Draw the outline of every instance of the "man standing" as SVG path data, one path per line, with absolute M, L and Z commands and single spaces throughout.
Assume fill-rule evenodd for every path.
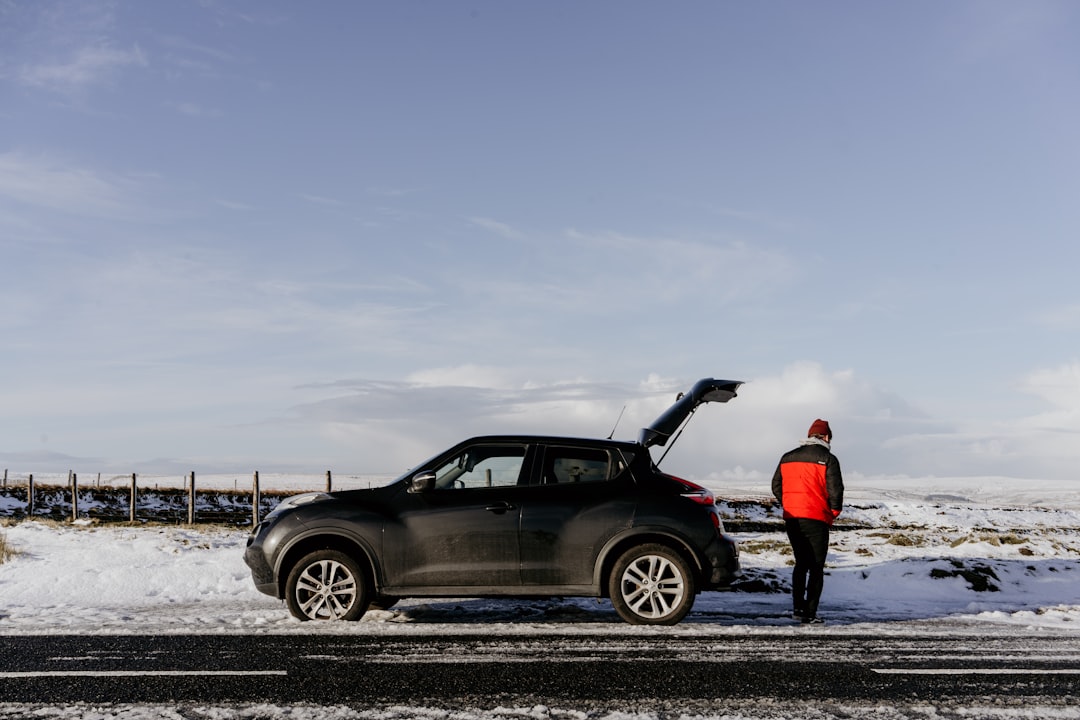
M 782 506 L 786 529 L 793 550 L 795 561 L 792 582 L 792 592 L 794 617 L 804 623 L 822 623 L 817 613 L 824 580 L 824 570 L 829 542 L 829 528 L 842 509 L 844 491 L 840 465 L 830 448 L 832 433 L 828 422 L 817 418 L 809 428 L 807 439 L 796 448 L 783 455 L 772 478 L 772 492 Z

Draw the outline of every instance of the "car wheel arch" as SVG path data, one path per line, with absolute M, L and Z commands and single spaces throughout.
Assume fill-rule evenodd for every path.
M 704 571 L 704 566 L 690 543 L 667 530 L 654 528 L 634 528 L 632 532 L 624 533 L 610 540 L 599 554 L 594 572 L 594 585 L 599 588 L 602 597 L 608 597 L 608 581 L 618 559 L 630 548 L 641 545 L 656 544 L 665 546 L 678 553 L 690 566 L 695 575 L 695 579 L 700 581 Z
M 325 549 L 343 552 L 356 560 L 367 575 L 369 580 L 376 591 L 382 584 L 380 568 L 377 562 L 375 553 L 362 539 L 345 532 L 329 532 L 323 529 L 313 531 L 297 537 L 279 554 L 275 574 L 279 598 L 284 598 L 286 585 L 289 575 L 296 563 L 312 552 Z

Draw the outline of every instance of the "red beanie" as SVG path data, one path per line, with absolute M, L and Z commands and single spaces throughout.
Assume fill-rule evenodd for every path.
M 832 438 L 831 429 L 827 421 L 820 419 L 816 419 L 809 428 L 808 437 L 818 435 Z

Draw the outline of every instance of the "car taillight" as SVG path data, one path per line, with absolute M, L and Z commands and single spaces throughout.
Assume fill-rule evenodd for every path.
M 711 519 L 713 523 L 715 528 L 720 534 L 724 534 L 724 527 L 719 513 L 715 510 L 710 513 Z
M 715 506 L 715 496 L 710 490 L 694 483 L 677 477 L 671 476 L 671 478 L 683 485 L 685 489 L 681 494 L 682 496 L 690 499 L 697 503 L 708 506 Z

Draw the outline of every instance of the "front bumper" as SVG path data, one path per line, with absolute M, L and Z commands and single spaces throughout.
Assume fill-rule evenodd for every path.
M 276 545 L 278 533 L 272 533 L 277 524 L 272 516 L 253 528 L 247 540 L 247 545 L 244 555 L 244 561 L 251 571 L 253 583 L 258 591 L 277 598 L 281 597 L 279 586 L 269 554 Z
M 266 562 L 265 557 L 256 549 L 250 548 L 245 552 L 244 559 L 251 571 L 253 583 L 259 592 L 275 597 L 279 597 L 278 585 L 275 581 L 273 571 Z

